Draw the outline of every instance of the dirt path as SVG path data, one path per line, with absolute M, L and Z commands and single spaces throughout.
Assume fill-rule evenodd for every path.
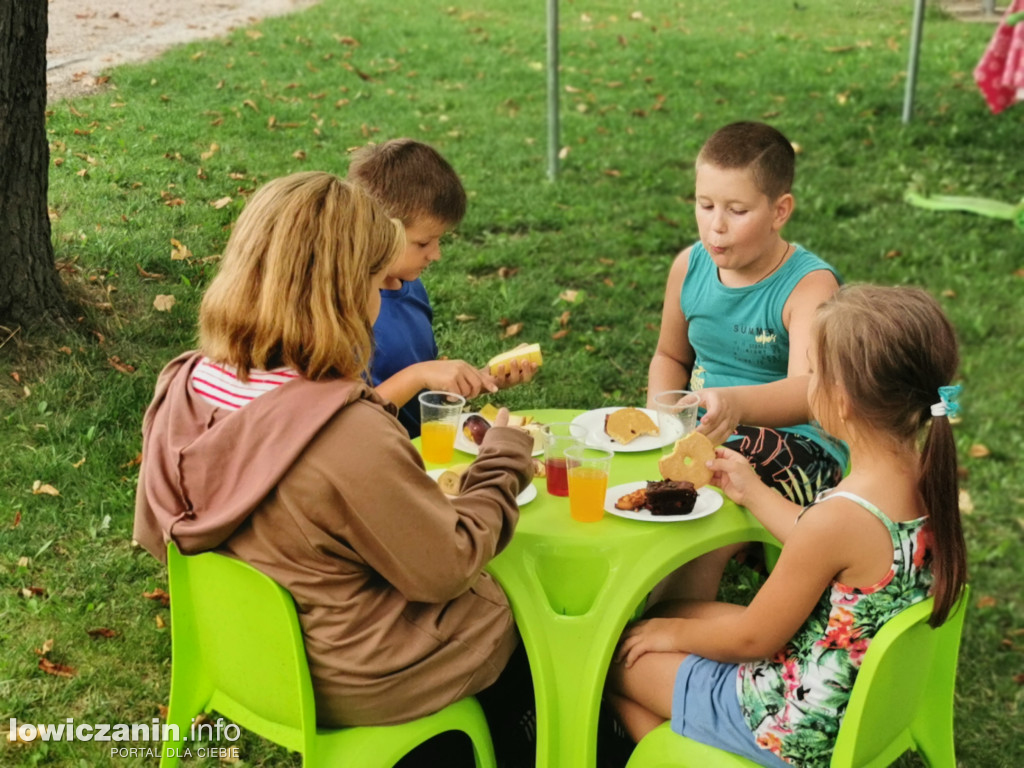
M 49 102 L 93 93 L 102 88 L 96 81 L 104 69 L 123 63 L 151 58 L 173 46 L 194 40 L 222 35 L 236 27 L 251 24 L 262 18 L 290 13 L 316 4 L 320 0 L 49 0 L 47 52 L 47 89 Z

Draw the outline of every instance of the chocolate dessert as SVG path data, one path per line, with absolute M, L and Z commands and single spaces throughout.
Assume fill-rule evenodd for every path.
M 691 513 L 697 500 L 697 493 L 693 484 L 686 481 L 661 480 L 663 481 L 648 481 L 646 487 L 646 508 L 650 510 L 652 515 L 660 516 L 677 515 L 686 515 Z

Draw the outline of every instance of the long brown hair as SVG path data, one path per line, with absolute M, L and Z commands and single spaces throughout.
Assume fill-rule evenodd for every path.
M 847 285 L 819 308 L 815 321 L 815 341 L 821 386 L 841 385 L 848 394 L 852 419 L 873 425 L 901 446 L 911 446 L 920 451 L 919 489 L 929 516 L 931 563 L 935 604 L 930 622 L 933 627 L 942 624 L 959 596 L 967 575 L 966 552 L 959 511 L 956 448 L 948 415 L 933 416 L 931 406 L 939 402 L 938 388 L 949 385 L 960 363 L 954 329 L 933 297 L 919 288 Z M 926 432 L 922 446 L 918 448 L 921 433 Z
M 404 231 L 399 222 L 386 216 L 384 208 L 359 187 L 328 173 L 312 171 L 293 174 L 268 182 L 255 193 L 241 214 L 226 247 L 220 271 L 206 291 L 200 309 L 200 350 L 212 360 L 236 366 L 240 379 L 247 380 L 250 371 L 289 366 L 308 379 L 357 377 L 367 369 L 374 348 L 368 304 L 372 277 L 387 269 L 404 247 Z

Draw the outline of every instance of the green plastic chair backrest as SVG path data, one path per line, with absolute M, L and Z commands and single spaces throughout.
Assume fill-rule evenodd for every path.
M 185 557 L 171 543 L 168 547 L 168 577 L 171 600 L 173 654 L 185 654 L 214 690 L 209 708 L 283 746 L 306 754 L 316 731 L 313 691 L 302 635 L 293 598 L 284 588 L 249 564 L 222 554 L 210 552 Z
M 927 625 L 935 602 L 929 598 L 901 612 L 886 623 L 872 641 L 858 675 L 837 741 L 831 764 L 832 768 L 848 768 L 873 765 L 888 765 L 909 748 L 919 749 L 948 741 L 948 755 L 932 755 L 930 764 L 934 766 L 952 758 L 953 696 L 961 634 L 969 588 L 965 586 L 960 599 L 942 625 L 934 629 Z

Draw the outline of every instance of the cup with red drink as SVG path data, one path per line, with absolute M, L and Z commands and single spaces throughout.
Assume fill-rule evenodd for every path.
M 586 427 L 568 422 L 556 422 L 543 425 L 541 429 L 543 438 L 544 458 L 547 490 L 550 495 L 569 496 L 568 477 L 565 450 L 572 446 L 585 444 L 587 435 Z

